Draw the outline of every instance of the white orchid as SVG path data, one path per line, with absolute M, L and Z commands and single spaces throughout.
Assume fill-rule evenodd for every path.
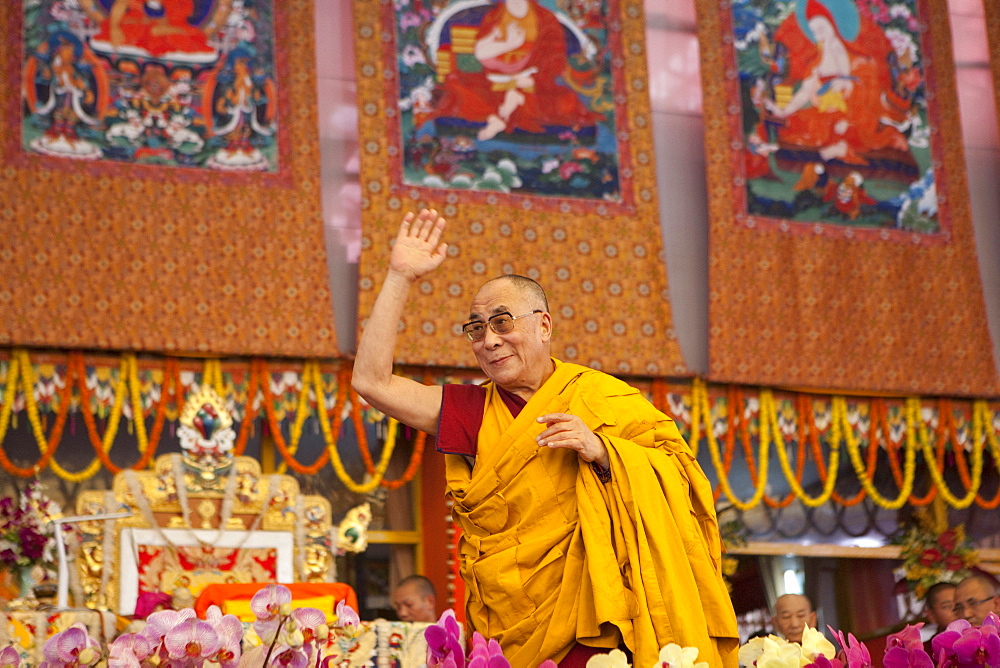
M 655 668 L 708 668 L 708 663 L 704 662 L 695 662 L 700 651 L 695 647 L 682 647 L 674 643 L 671 643 L 661 648 Z
M 835 646 L 828 640 L 822 632 L 814 628 L 807 627 L 804 631 L 801 644 L 803 656 L 811 663 L 820 655 L 830 659 L 835 658 L 837 653 Z
M 631 668 L 626 655 L 621 650 L 615 649 L 607 654 L 600 654 L 590 657 L 585 668 Z

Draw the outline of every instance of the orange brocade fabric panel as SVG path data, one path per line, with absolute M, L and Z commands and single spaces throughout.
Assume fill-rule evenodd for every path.
M 995 396 L 1000 388 L 988 326 L 972 221 L 955 88 L 947 4 L 944 0 L 918 0 L 903 14 L 879 15 L 868 4 L 828 0 L 795 4 L 797 11 L 785 16 L 739 14 L 733 5 L 697 0 L 704 98 L 710 225 L 710 379 L 719 382 L 877 392 Z M 748 32 L 754 24 L 765 27 L 765 35 Z M 759 12 L 776 12 L 775 7 L 760 6 Z
M 138 56 L 123 58 L 100 51 L 95 39 L 79 39 L 73 31 L 82 19 L 74 14 L 64 21 L 61 57 L 72 58 L 80 99 L 49 91 L 44 44 L 28 51 L 22 63 L 22 47 L 38 43 L 38 29 L 24 23 L 40 16 L 50 24 L 64 3 L 45 0 L 40 3 L 0 2 L 0 211 L 0 345 L 324 358 L 338 354 L 322 229 L 312 3 L 307 0 L 272 0 L 274 25 L 243 36 L 265 45 L 252 53 L 245 48 L 205 63 L 199 53 L 171 57 L 170 51 L 198 51 L 191 39 L 167 46 L 147 44 L 141 71 L 134 64 Z M 171 88 L 169 95 L 143 91 L 148 128 L 133 161 L 115 160 L 111 149 L 86 159 L 33 152 L 21 132 L 35 131 L 46 98 L 62 104 L 39 145 L 53 144 L 59 122 L 70 123 L 82 144 L 126 146 L 131 136 L 127 124 L 116 122 L 128 103 L 124 95 L 98 112 L 92 108 L 116 81 L 144 73 Z M 227 165 L 167 166 L 162 155 L 184 156 L 167 137 L 155 138 L 154 102 L 167 106 L 188 114 L 188 146 L 205 143 L 192 161 L 205 154 L 229 156 Z M 203 89 L 211 84 L 218 93 L 233 83 L 230 65 L 243 66 L 255 55 L 254 70 L 242 80 L 255 80 L 252 104 L 216 95 L 216 104 L 181 103 L 185 76 Z M 273 131 L 272 170 L 252 171 L 236 158 L 255 154 L 251 140 Z M 194 2 L 215 12 L 202 20 L 200 40 L 215 34 L 209 20 L 235 10 L 230 2 Z M 104 14 L 107 3 L 82 3 L 71 11 Z
M 359 320 L 363 327 L 386 273 L 390 245 L 405 211 L 434 207 L 449 221 L 444 236 L 450 254 L 441 267 L 417 285 L 400 326 L 395 361 L 412 364 L 469 367 L 475 361 L 457 325 L 465 320 L 474 294 L 484 282 L 502 274 L 521 274 L 537 280 L 547 292 L 554 323 L 553 356 L 612 372 L 660 376 L 688 375 L 674 331 L 663 259 L 647 79 L 642 0 L 612 0 L 578 12 L 556 8 L 557 3 L 530 1 L 524 16 L 505 15 L 507 4 L 354 0 L 362 197 L 362 247 L 359 282 Z M 538 39 L 525 41 L 510 58 L 478 57 L 476 44 L 515 28 Z
M 204 618 L 205 612 L 211 605 L 223 606 L 227 601 L 250 601 L 257 592 L 267 586 L 269 583 L 235 583 L 231 584 L 215 584 L 207 586 L 199 596 L 195 604 L 195 610 L 199 617 Z M 345 583 L 333 582 L 335 583 L 281 583 L 290 590 L 294 601 L 332 597 L 334 608 L 339 601 L 344 600 L 348 606 L 357 611 L 358 605 L 356 594 L 352 587 Z

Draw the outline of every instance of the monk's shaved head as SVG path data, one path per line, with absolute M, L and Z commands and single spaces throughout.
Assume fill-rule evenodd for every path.
M 549 308 L 546 295 L 542 286 L 532 279 L 524 276 L 513 274 L 509 274 L 494 278 L 484 284 L 480 290 L 490 284 L 500 281 L 506 282 L 516 288 L 518 292 L 523 294 L 526 298 L 528 307 L 540 309 L 547 312 Z

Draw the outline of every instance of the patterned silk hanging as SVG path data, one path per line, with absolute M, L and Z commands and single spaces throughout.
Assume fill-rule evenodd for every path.
M 555 328 L 553 354 L 563 359 L 626 374 L 683 375 L 687 372 L 674 334 L 661 249 L 641 0 L 605 0 L 565 3 L 542 0 L 456 0 L 451 2 L 355 0 L 355 38 L 363 189 L 359 313 L 362 327 L 385 275 L 390 245 L 405 211 L 433 206 L 450 222 L 445 234 L 451 258 L 418 285 L 401 325 L 396 360 L 405 363 L 468 366 L 474 361 L 460 330 L 476 290 L 485 280 L 511 272 L 537 279 L 548 292 Z
M 798 0 L 788 3 L 697 1 L 705 97 L 706 151 L 710 205 L 710 376 L 717 381 L 869 391 L 985 395 L 1000 391 L 986 319 L 971 218 L 955 92 L 947 7 L 943 0 L 903 0 L 890 5 L 862 0 Z
M 253 4 L 211 0 L 159 3 L 124 0 L 41 1 L 0 3 L 0 55 L 4 80 L 0 90 L 0 309 L 1 344 L 250 355 L 331 356 L 337 353 L 320 212 L 312 4 L 306 0 L 262 0 Z

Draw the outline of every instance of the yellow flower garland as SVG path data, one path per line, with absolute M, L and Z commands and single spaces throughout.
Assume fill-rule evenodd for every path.
M 920 416 L 921 406 L 918 398 L 908 399 L 904 405 L 905 433 L 905 461 L 903 477 L 898 496 L 891 498 L 880 495 L 868 475 L 863 460 L 861 439 L 848 420 L 846 398 L 834 397 L 831 402 L 828 473 L 821 493 L 814 497 L 808 495 L 797 478 L 781 436 L 777 403 L 771 390 L 760 390 L 759 470 L 752 496 L 744 502 L 736 498 L 722 461 L 720 444 L 712 427 L 712 406 L 706 384 L 697 378 L 691 389 L 691 446 L 696 455 L 703 428 L 707 431 L 707 441 L 722 491 L 734 507 L 747 511 L 763 501 L 766 490 L 771 443 L 775 445 L 780 466 L 794 496 L 809 507 L 817 507 L 829 502 L 836 485 L 842 443 L 860 483 L 873 502 L 886 509 L 897 509 L 908 502 L 912 494 L 917 456 L 922 455 L 934 485 L 949 506 L 959 509 L 966 508 L 976 501 L 982 482 L 984 451 L 988 447 L 994 461 L 1000 461 L 1000 440 L 992 427 L 993 413 L 985 400 L 973 401 L 970 427 L 972 471 L 968 489 L 960 496 L 952 492 L 935 462 L 933 438 Z M 309 393 L 315 392 L 320 423 L 335 473 L 348 489 L 357 493 L 365 493 L 375 488 L 383 478 L 398 435 L 398 423 L 390 419 L 386 441 L 373 479 L 363 484 L 353 481 L 343 467 L 325 408 L 324 398 L 332 390 L 323 382 L 318 363 L 310 360 L 301 371 L 303 380 L 289 441 L 289 450 L 294 453 L 300 445 L 304 424 L 311 411 Z M 16 349 L 11 353 L 0 411 L 0 440 L 2 444 L 16 418 L 14 405 L 18 391 L 25 393 L 25 413 L 43 455 L 48 445 L 35 393 L 36 378 L 28 350 Z M 125 402 L 130 401 L 139 453 L 144 453 L 151 446 L 145 425 L 138 365 L 135 355 L 126 353 L 122 357 L 106 431 L 102 437 L 103 453 L 109 452 L 117 435 Z M 53 459 L 49 465 L 55 473 L 68 482 L 79 482 L 94 476 L 101 468 L 100 460 L 96 459 L 80 472 L 68 472 Z M 226 389 L 219 359 L 206 360 L 201 382 L 221 392 Z M 111 369 L 98 369 L 103 378 L 111 376 Z M 99 405 L 97 413 L 105 414 L 108 407 Z M 280 471 L 288 466 L 281 461 Z
M 8 364 L 8 369 L 3 404 L 0 408 L 0 444 L 4 442 L 11 420 L 16 394 L 19 366 L 19 361 L 18 351 L 15 351 Z
M 827 468 L 827 476 L 822 492 L 816 497 L 809 496 L 801 486 L 789 463 L 788 456 L 783 440 L 780 436 L 780 429 L 777 418 L 777 410 L 772 393 L 767 390 L 762 392 L 760 397 L 761 405 L 760 409 L 761 439 L 765 439 L 765 426 L 770 425 L 775 441 L 775 445 L 780 465 L 792 491 L 795 495 L 804 505 L 814 508 L 821 506 L 828 502 L 832 495 L 836 484 L 839 461 L 839 439 L 830 443 L 830 453 Z M 808 416 L 802 415 L 798 419 L 805 420 Z
M 290 454 L 294 455 L 297 451 L 301 439 L 304 423 L 309 414 L 309 392 L 313 371 L 312 366 L 316 367 L 315 371 L 319 374 L 319 364 L 314 361 L 308 361 L 304 366 L 301 378 L 301 388 L 297 403 L 295 420 L 290 431 L 290 436 L 287 448 Z M 317 413 L 323 412 L 325 408 L 323 401 L 322 384 L 317 385 L 316 391 Z M 283 459 L 277 467 L 277 472 L 284 474 L 287 470 L 287 464 Z M 262 382 L 269 382 L 271 378 L 265 378 Z
M 202 379 L 202 385 L 208 385 L 212 387 L 220 397 L 225 397 L 225 391 L 220 360 L 216 359 L 206 359 Z
M 375 475 L 366 483 L 360 484 L 355 482 L 344 468 L 337 449 L 337 443 L 332 432 L 323 401 L 322 380 L 318 365 L 312 367 L 312 382 L 316 391 L 318 404 L 321 408 L 317 412 L 324 437 L 330 456 L 330 461 L 335 473 L 349 491 L 364 495 L 379 486 L 388 466 L 395 446 L 398 423 L 390 419 L 388 431 L 379 462 L 376 466 Z M 309 384 L 310 379 L 303 378 L 303 385 Z
M 761 420 L 761 428 L 758 478 L 753 496 L 746 502 L 739 500 L 734 494 L 721 459 L 720 450 L 711 422 L 711 410 L 708 393 L 703 380 L 695 378 L 692 388 L 692 441 L 696 442 L 700 437 L 700 428 L 701 416 L 704 414 L 709 452 L 717 472 L 722 491 L 735 508 L 743 511 L 751 509 L 760 503 L 766 489 L 768 469 L 769 440 L 766 434 L 765 421 Z
M 1000 440 L 995 432 L 992 428 L 985 428 L 991 419 L 991 415 L 988 404 L 983 400 L 978 400 L 973 403 L 973 437 L 977 443 L 983 442 L 985 433 L 985 441 L 989 445 L 995 465 L 1000 465 L 1000 444 Z
M 125 359 L 128 369 L 128 378 L 130 386 L 134 428 L 137 441 L 137 448 L 140 454 L 144 454 L 149 446 L 149 442 L 144 419 L 144 414 L 141 399 L 137 360 L 134 354 L 126 354 Z M 162 387 L 166 387 L 165 381 Z M 161 400 L 166 401 L 165 396 Z
M 910 398 L 906 404 L 908 429 L 907 434 L 908 448 L 911 440 L 916 439 L 927 463 L 927 467 L 933 481 L 942 497 L 948 504 L 957 509 L 963 509 L 969 507 L 973 502 L 980 489 L 983 464 L 983 445 L 979 436 L 982 430 L 981 425 L 977 425 L 981 416 L 973 409 L 972 478 L 965 496 L 961 498 L 955 497 L 952 493 L 938 468 L 933 464 L 934 454 L 929 441 L 926 426 L 920 418 L 920 402 L 918 398 Z M 961 447 L 957 442 L 954 447 Z M 911 427 L 916 424 L 916 429 Z
M 117 434 L 124 405 L 129 367 L 128 355 L 122 357 L 119 375 L 115 388 L 115 395 L 107 425 L 102 441 L 103 451 L 108 454 Z M 85 481 L 93 477 L 101 468 L 101 462 L 97 457 L 84 469 L 75 473 L 66 470 L 53 458 L 49 464 L 54 473 L 64 480 L 73 483 Z M 28 406 L 28 414 L 30 420 L 32 406 Z M 89 410 L 89 407 L 82 407 L 81 410 Z M 37 418 L 37 406 L 35 412 Z M 145 433 L 144 427 L 141 432 Z
M 860 444 L 848 420 L 846 399 L 842 397 L 833 397 L 831 404 L 832 413 L 831 436 L 831 445 L 843 438 L 856 476 L 872 501 L 880 507 L 892 510 L 900 508 L 906 503 L 912 492 L 915 474 L 916 448 L 911 439 L 914 426 L 907 415 L 907 444 L 904 465 L 904 480 L 898 496 L 891 500 L 881 495 L 867 474 L 860 452 Z

